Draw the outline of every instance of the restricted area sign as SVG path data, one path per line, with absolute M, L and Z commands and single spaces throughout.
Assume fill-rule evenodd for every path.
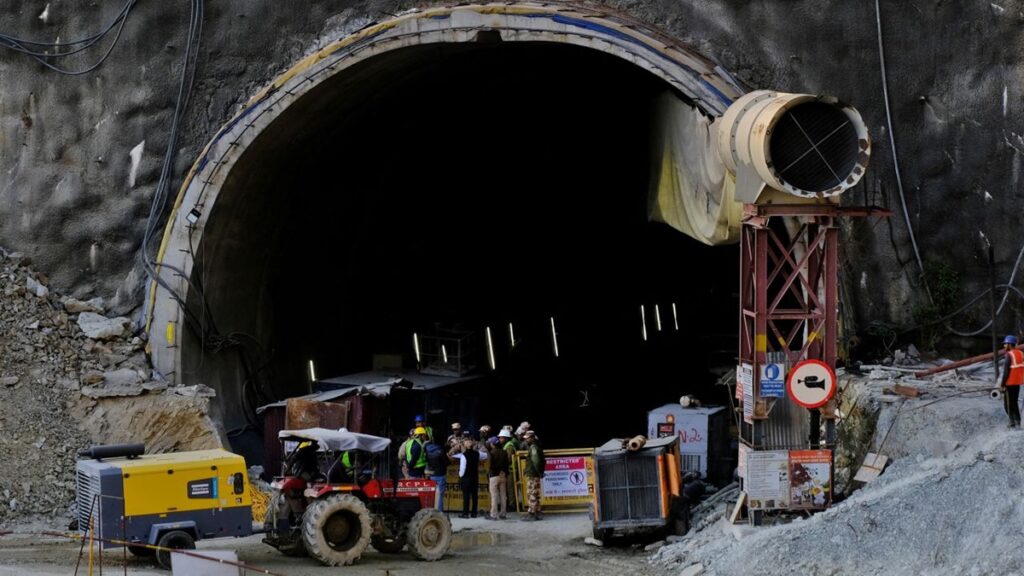
M 818 408 L 827 403 L 834 395 L 836 388 L 836 375 L 830 366 L 820 360 L 806 360 L 795 365 L 788 376 L 787 388 L 792 399 L 798 404 L 807 408 Z

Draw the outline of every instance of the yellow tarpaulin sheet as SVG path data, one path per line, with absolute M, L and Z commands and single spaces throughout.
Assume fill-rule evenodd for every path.
M 651 188 L 648 200 L 648 216 L 650 220 L 662 222 L 705 244 L 714 245 L 738 242 L 742 205 L 734 200 L 735 180 L 726 170 L 718 155 L 714 126 L 709 119 L 671 93 L 665 93 L 655 103 L 655 123 L 653 131 Z

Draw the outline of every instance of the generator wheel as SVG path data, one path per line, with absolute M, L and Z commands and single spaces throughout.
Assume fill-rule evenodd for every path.
M 302 533 L 306 551 L 323 564 L 328 566 L 349 565 L 357 560 L 369 544 L 372 532 L 369 512 L 364 504 L 355 496 L 344 494 L 336 494 L 315 501 L 309 505 L 304 514 Z
M 435 561 L 443 557 L 449 550 L 452 540 L 452 530 L 450 520 L 438 510 L 433 508 L 425 508 L 417 512 L 410 521 L 408 528 L 408 541 L 410 550 L 414 556 L 422 560 Z
M 376 551 L 387 554 L 392 554 L 401 552 L 405 547 L 407 542 L 407 538 L 405 534 L 401 534 L 393 538 L 389 538 L 384 536 L 373 536 L 371 539 L 371 544 Z
M 270 500 L 264 518 L 264 528 L 269 535 L 263 541 L 275 548 L 282 554 L 289 557 L 304 557 L 308 555 L 302 537 L 301 530 L 290 530 L 288 534 L 282 534 L 277 527 L 277 522 L 283 511 L 287 510 L 287 503 L 286 498 L 282 492 L 276 491 Z
M 146 558 L 153 557 L 156 552 L 154 549 L 144 546 L 127 545 L 127 547 L 129 552 L 134 556 L 142 558 Z
M 179 530 L 174 530 L 164 533 L 159 539 L 157 545 L 161 548 L 184 550 L 195 550 L 195 541 L 191 534 L 187 532 Z M 165 569 L 170 570 L 172 567 L 171 552 L 164 550 L 158 550 L 156 553 L 156 558 L 159 565 Z

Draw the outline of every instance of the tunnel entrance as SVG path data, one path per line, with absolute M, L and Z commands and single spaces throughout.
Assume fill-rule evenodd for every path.
M 180 384 L 204 383 L 216 388 L 233 448 L 258 463 L 261 450 L 256 406 L 311 390 L 311 367 L 320 379 L 367 370 L 382 359 L 415 370 L 413 337 L 447 329 L 475 335 L 477 390 L 487 390 L 486 417 L 493 424 L 529 419 L 544 431 L 548 446 L 588 445 L 643 430 L 646 411 L 690 393 L 716 405 L 729 403 L 724 391 L 713 386 L 718 370 L 735 362 L 737 249 L 710 247 L 654 220 L 665 217 L 666 177 L 678 193 L 679 179 L 691 178 L 665 159 L 701 164 L 703 156 L 672 147 L 691 137 L 706 151 L 709 121 L 740 93 L 725 73 L 693 52 L 655 40 L 638 26 L 549 8 L 487 5 L 435 9 L 362 30 L 303 60 L 260 94 L 215 136 L 188 176 L 158 257 L 163 281 L 152 287 L 150 345 L 156 370 Z M 731 205 L 731 190 L 718 195 L 720 173 L 697 173 L 706 183 L 682 186 L 694 195 L 677 206 L 673 226 L 710 244 L 728 242 L 729 221 L 717 206 Z M 494 367 L 488 363 L 484 334 L 492 333 Z
M 257 404 L 308 391 L 310 360 L 320 378 L 370 370 L 375 354 L 403 355 L 406 367 L 415 366 L 412 333 L 428 334 L 437 327 L 493 334 L 496 370 L 490 371 L 481 339 L 476 363 L 489 377 L 480 385 L 501 387 L 509 399 L 510 419 L 531 417 L 540 426 L 559 413 L 574 423 L 564 441 L 594 443 L 614 432 L 634 432 L 645 423 L 635 415 L 691 392 L 721 404 L 727 398 L 714 396 L 712 369 L 730 364 L 735 344 L 736 256 L 733 249 L 710 248 L 646 217 L 653 100 L 667 89 L 662 81 L 616 58 L 578 47 L 540 44 L 448 45 L 392 53 L 357 70 L 359 100 L 342 102 L 298 133 L 284 127 L 252 145 L 221 192 L 196 255 L 193 284 L 202 287 L 212 321 L 231 344 L 218 351 L 195 338 L 183 338 L 184 380 L 211 384 L 227 396 L 222 401 L 250 412 Z M 229 427 L 245 426 L 247 414 L 228 409 Z M 514 326 L 515 348 L 509 342 L 508 325 Z M 542 417 L 540 406 L 557 407 Z M 550 329 L 554 321 L 559 355 Z

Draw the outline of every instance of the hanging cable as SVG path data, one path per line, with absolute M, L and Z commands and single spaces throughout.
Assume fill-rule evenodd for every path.
M 875 0 L 876 19 L 881 78 L 889 138 L 897 184 L 900 200 L 913 250 L 920 271 L 922 282 L 930 302 L 934 305 L 934 300 L 931 293 L 911 222 L 906 203 L 898 156 L 894 138 L 893 125 L 891 117 L 890 102 L 887 85 L 886 70 L 879 0 Z
M 129 15 L 137 0 L 128 0 L 111 23 L 99 33 L 79 40 L 61 43 L 46 43 L 17 38 L 0 32 L 0 48 L 5 48 L 30 57 L 51 70 L 60 74 L 70 76 L 77 76 L 89 73 L 97 69 L 109 58 L 120 38 Z M 59 67 L 51 63 L 52 60 L 68 57 L 83 52 L 96 44 L 116 28 L 116 32 L 112 41 L 103 55 L 97 62 L 81 70 L 71 70 Z M 60 48 L 77 47 L 63 52 Z

